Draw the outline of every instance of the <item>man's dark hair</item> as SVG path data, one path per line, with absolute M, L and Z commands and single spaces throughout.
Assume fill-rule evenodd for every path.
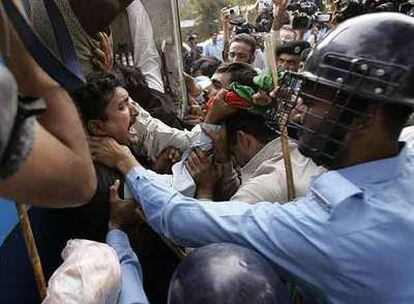
M 122 81 L 115 73 L 103 72 L 98 74 L 88 77 L 86 86 L 73 92 L 72 97 L 75 103 L 76 104 L 84 122 L 85 123 L 90 120 L 98 119 L 102 120 L 106 120 L 106 109 L 117 87 L 122 87 Z
M 233 63 L 225 64 L 221 66 L 217 69 L 216 73 L 230 73 L 230 83 L 237 82 L 242 85 L 249 86 L 255 89 L 255 85 L 253 82 L 253 78 L 257 75 L 257 71 L 250 65 L 246 63 L 238 62 Z
M 133 67 L 135 68 L 124 66 L 119 66 L 116 71 L 120 74 L 119 76 L 123 81 L 124 87 L 134 101 L 138 102 L 141 104 L 145 104 L 145 103 L 149 97 L 150 91 L 148 84 L 145 77 L 139 68 Z
M 241 42 L 246 44 L 250 46 L 251 47 L 251 51 L 252 57 L 255 53 L 256 49 L 256 41 L 251 35 L 244 33 L 242 33 L 237 35 L 232 39 L 230 44 L 234 42 Z
M 209 57 L 203 57 L 196 61 L 193 66 L 192 69 L 192 74 L 194 75 L 196 71 L 200 71 L 202 75 L 211 78 L 221 64 L 221 61 L 217 59 L 218 58 L 211 56 L 207 56 Z
M 229 142 L 232 145 L 236 144 L 237 135 L 237 131 L 242 131 L 251 135 L 255 137 L 261 144 L 266 144 L 278 137 L 278 133 L 267 126 L 266 122 L 264 117 L 260 115 L 254 114 L 246 110 L 240 110 L 234 114 L 233 114 L 226 119 L 226 125 L 228 134 Z

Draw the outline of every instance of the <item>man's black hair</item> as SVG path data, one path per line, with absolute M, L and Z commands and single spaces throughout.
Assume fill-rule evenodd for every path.
M 106 119 L 106 109 L 117 87 L 122 87 L 123 84 L 121 79 L 116 74 L 107 72 L 103 72 L 98 74 L 88 77 L 86 86 L 73 92 L 71 95 L 81 115 L 84 122 L 97 119 L 102 120 Z
M 250 65 L 246 63 L 238 62 L 233 63 L 225 64 L 221 66 L 217 69 L 216 73 L 230 73 L 230 83 L 237 82 L 242 85 L 249 86 L 255 89 L 255 85 L 253 82 L 253 78 L 257 75 L 257 71 Z
M 123 66 L 119 66 L 116 71 L 120 74 L 119 77 L 123 80 L 124 88 L 129 94 L 133 100 L 141 104 L 145 103 L 149 97 L 150 89 L 147 82 L 145 77 L 139 68 L 135 67 L 134 68 L 130 67 Z
M 253 136 L 261 143 L 266 144 L 278 137 L 278 133 L 267 126 L 266 122 L 264 117 L 260 115 L 254 114 L 246 110 L 240 110 L 234 114 L 233 114 L 226 119 L 226 125 L 228 134 L 229 142 L 232 146 L 236 143 L 237 135 L 237 131 L 242 131 L 249 134 Z
M 211 56 L 206 56 L 208 57 L 202 57 L 193 64 L 192 71 L 193 76 L 196 71 L 200 71 L 202 75 L 211 78 L 214 74 L 219 66 L 221 65 L 221 61 L 219 60 L 215 57 Z
M 242 33 L 237 35 L 232 39 L 230 44 L 234 42 L 241 42 L 246 44 L 250 46 L 251 48 L 251 54 L 252 56 L 255 54 L 257 43 L 256 45 L 256 41 L 253 36 L 250 35 L 245 33 Z

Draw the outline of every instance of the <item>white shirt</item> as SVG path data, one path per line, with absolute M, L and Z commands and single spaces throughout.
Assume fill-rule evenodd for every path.
M 410 146 L 414 147 L 414 126 L 410 126 L 403 129 L 401 134 L 400 137 L 400 141 L 402 141 L 407 142 Z
M 262 52 L 260 48 L 257 48 L 255 52 L 255 61 L 254 59 L 253 66 L 254 68 L 259 70 L 262 71 L 266 68 L 266 62 L 264 53 Z
M 257 153 L 244 167 L 240 169 L 240 186 L 236 193 L 231 197 L 230 201 L 242 201 L 250 203 L 255 203 L 265 201 L 284 203 L 288 201 L 287 192 L 286 175 L 282 151 L 280 137 L 270 142 Z M 300 197 L 304 196 L 309 187 L 312 177 L 317 176 L 326 171 L 322 167 L 318 167 L 312 160 L 302 155 L 293 144 L 291 147 L 291 159 L 296 197 Z
M 160 120 L 152 117 L 148 112 L 138 105 L 138 115 L 137 120 L 134 126 L 138 134 L 138 143 L 139 148 L 143 149 L 149 158 L 152 158 L 157 156 L 166 148 L 171 146 L 181 150 L 182 152 L 190 148 L 192 143 L 194 134 L 190 131 L 173 128 L 167 125 Z
M 151 25 L 151 21 L 145 9 L 140 0 L 135 0 L 127 7 L 127 11 L 131 35 L 134 46 L 134 57 L 135 65 L 140 68 L 148 83 L 149 87 L 163 93 L 165 92 L 160 69 L 160 58 L 153 37 L 153 30 Z

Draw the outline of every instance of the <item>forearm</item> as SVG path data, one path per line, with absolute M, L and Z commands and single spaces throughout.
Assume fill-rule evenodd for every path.
M 118 304 L 144 304 L 148 303 L 143 287 L 142 270 L 138 259 L 131 247 L 127 235 L 120 230 L 114 229 L 109 232 L 106 239 L 107 244 L 111 246 L 117 253 L 121 266 L 121 270 L 122 280 L 120 296 L 119 297 Z
M 224 25 L 223 28 L 223 48 L 222 52 L 223 60 L 224 62 L 228 61 L 228 56 L 230 45 L 230 40 L 229 42 L 230 36 L 230 28 L 228 25 Z
M 212 201 L 214 196 L 214 187 L 209 187 L 201 186 L 197 185 L 196 198 L 202 200 L 207 200 Z
M 20 168 L 17 173 L 0 183 L 0 196 L 7 197 L 17 201 L 25 202 L 29 202 L 34 205 L 52 208 L 58 208 L 75 206 L 86 204 L 92 196 L 96 187 L 96 178 L 93 166 L 89 168 L 82 159 L 78 157 L 67 147 L 45 130 L 43 127 L 36 123 L 35 126 L 35 139 L 34 146 L 26 161 Z
M 185 130 L 181 130 L 170 127 L 161 121 L 153 117 L 146 111 L 139 106 L 139 115 L 134 126 L 137 131 L 139 139 L 138 140 L 138 145 L 145 150 L 149 158 L 157 157 L 164 149 L 171 146 L 181 150 L 182 151 L 190 147 L 191 143 L 191 132 Z
M 282 8 L 277 8 L 277 13 L 273 20 L 272 27 L 272 31 L 279 31 L 283 25 L 283 16 L 286 11 L 286 8 L 280 7 Z M 275 6 L 274 9 L 276 9 Z
M 39 123 L 66 146 L 71 150 L 80 156 L 91 158 L 90 157 L 88 146 L 84 129 L 78 113 L 69 94 L 61 86 L 42 93 L 41 97 L 44 99 L 47 105 L 47 110 L 38 119 Z

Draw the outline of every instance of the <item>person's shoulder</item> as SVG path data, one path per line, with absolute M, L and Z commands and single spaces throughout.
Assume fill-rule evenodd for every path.
M 122 175 L 116 169 L 110 168 L 95 162 L 94 164 L 96 173 L 97 175 L 98 186 L 96 192 L 99 193 L 106 193 L 109 191 L 109 187 L 111 187 L 117 179 L 121 181 L 121 183 L 123 183 L 124 179 Z

